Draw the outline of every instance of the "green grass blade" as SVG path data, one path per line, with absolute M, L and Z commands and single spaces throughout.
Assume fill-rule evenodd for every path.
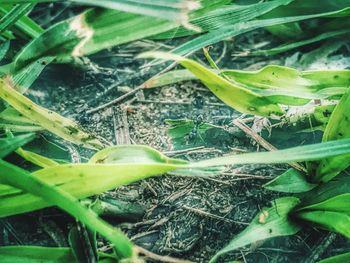
M 30 151 L 24 150 L 24 149 L 20 147 L 15 152 L 23 158 L 28 161 L 38 166 L 43 168 L 48 167 L 54 166 L 59 164 L 57 162 L 46 157 Z M 11 138 L 13 138 L 14 137 L 12 133 L 9 131 L 8 130 L 7 135 Z
M 301 21 L 315 18 L 341 15 L 345 16 L 350 14 L 350 8 L 345 8 L 343 9 L 334 11 L 315 14 L 287 17 L 280 17 L 268 19 L 256 20 L 240 23 L 234 25 L 223 27 L 219 29 L 200 36 L 181 45 L 171 51 L 173 53 L 181 55 L 185 55 L 193 52 L 207 46 L 212 45 L 227 38 L 236 36 L 259 28 L 288 23 Z
M 31 141 L 35 138 L 35 135 L 32 133 L 28 133 L 30 134 L 19 135 L 15 137 L 9 138 L 0 138 L 0 159 L 3 158 L 20 147 Z
M 330 118 L 323 135 L 323 140 L 324 142 L 342 139 L 350 137 L 350 113 L 349 109 L 350 97 L 350 89 L 343 96 L 333 111 Z M 326 182 L 330 180 L 350 165 L 350 155 L 345 155 L 324 159 L 320 161 L 316 170 L 316 175 L 314 179 L 316 181 L 321 181 Z
M 83 198 L 103 192 L 125 184 L 129 184 L 138 180 L 168 172 L 185 170 L 188 175 L 190 170 L 194 176 L 199 169 L 226 165 L 251 164 L 287 163 L 306 160 L 314 160 L 350 152 L 350 139 L 317 144 L 297 147 L 273 152 L 251 153 L 227 156 L 191 163 L 176 159 L 170 159 L 153 149 L 145 146 L 120 146 L 108 148 L 99 152 L 91 159 L 90 163 L 84 164 L 67 164 L 46 168 L 33 173 L 34 176 L 52 185 L 57 185 L 63 190 L 78 198 Z M 16 190 L 12 190 L 7 187 L 3 188 L 0 187 L 0 216 L 7 216 L 31 211 L 42 208 L 47 207 L 49 204 L 40 198 L 27 193 L 21 193 Z
M 153 88 L 160 87 L 185 81 L 196 80 L 198 79 L 192 72 L 186 69 L 183 69 L 179 70 L 174 70 L 158 75 L 155 76 L 143 83 L 144 88 Z
M 73 121 L 69 119 L 65 118 L 54 112 L 46 109 L 36 104 L 15 90 L 12 86 L 13 85 L 10 80 L 5 79 L 0 82 L 0 97 L 20 113 L 27 117 L 35 123 L 41 126 L 49 131 L 66 140 L 92 149 L 99 149 L 103 148 L 102 143 L 97 139 L 81 130 L 77 124 Z
M 324 211 L 341 212 L 346 213 L 350 215 L 350 205 L 349 207 L 350 197 L 350 189 L 348 189 L 349 193 L 346 193 L 335 196 L 318 203 L 314 203 L 306 206 L 304 206 L 297 211 L 311 211 L 309 210 L 315 211 L 319 210 L 320 211 Z
M 330 257 L 322 260 L 317 263 L 339 263 L 350 262 L 350 252 L 348 253 L 346 253 Z
M 257 71 L 227 70 L 212 70 L 210 74 L 214 73 L 225 77 L 226 80 L 231 81 L 234 85 L 250 91 L 260 96 L 267 97 L 272 103 L 286 105 L 303 105 L 307 103 L 312 99 L 327 99 L 325 98 L 337 99 L 348 90 L 350 83 L 350 70 L 327 70 L 299 71 L 292 68 L 281 66 L 269 65 Z M 154 88 L 179 82 L 198 79 L 198 77 L 189 70 L 175 70 L 154 77 L 147 81 L 143 84 L 145 88 Z M 232 93 L 228 92 L 226 96 L 233 96 Z
M 14 64 L 15 66 L 14 70 L 17 71 L 44 56 L 56 56 L 58 62 L 71 62 L 73 57 L 77 57 L 91 54 L 110 47 L 145 38 L 164 32 L 177 27 L 178 23 L 174 21 L 160 18 L 122 12 L 106 9 L 93 8 L 88 10 L 77 16 L 56 24 L 52 26 L 31 42 L 16 56 Z M 209 11 L 217 5 L 212 6 L 210 1 L 202 1 L 203 7 L 196 12 Z
M 306 192 L 311 190 L 317 186 L 316 184 L 312 184 L 307 181 L 306 176 L 299 171 L 293 168 L 291 168 L 279 176 L 265 184 L 263 187 L 269 190 L 287 193 L 297 193 Z
M 350 151 L 350 139 L 342 139 L 344 140 L 331 141 L 327 142 L 295 147 L 287 149 L 275 151 L 259 153 L 249 153 L 242 155 L 234 155 L 219 157 L 198 162 L 191 164 L 191 167 L 202 167 L 213 166 L 245 164 L 254 163 L 258 164 L 277 163 L 285 163 L 298 162 L 310 160 L 319 160 L 331 156 L 335 156 L 345 154 Z
M 14 24 L 22 17 L 26 15 L 33 7 L 35 5 L 31 4 L 25 4 L 23 5 L 16 5 L 5 15 L 0 19 L 0 34 L 1 34 L 11 27 Z
M 296 216 L 300 219 L 303 220 L 308 221 L 318 226 L 326 229 L 330 231 L 336 232 L 343 235 L 349 239 L 350 239 L 350 227 L 349 229 L 350 221 L 350 215 L 345 213 L 329 211 L 301 211 L 303 212 L 298 212 Z
M 39 170 L 33 173 L 33 176 L 52 185 L 57 185 L 64 191 L 69 193 L 79 199 L 94 195 L 127 184 L 152 176 L 162 174 L 180 168 L 186 168 L 187 161 L 168 158 L 152 148 L 144 146 L 118 146 L 105 149 L 95 154 L 87 164 L 64 164 Z M 2 192 L 0 186 L 0 217 L 31 211 L 49 206 L 50 205 L 42 199 L 26 193 L 21 193 L 4 187 Z M 13 194 L 17 192 L 17 196 Z
M 289 213 L 299 204 L 300 200 L 295 197 L 285 197 L 274 200 L 271 208 L 263 208 L 261 212 L 257 215 L 246 229 L 235 237 L 232 240 L 226 247 L 217 252 L 214 256 L 209 262 L 212 263 L 217 261 L 219 257 L 234 250 L 252 243 L 274 237 L 292 235 L 298 232 L 301 228 L 301 227 L 289 219 Z
M 16 150 L 16 153 L 26 160 L 38 166 L 43 168 L 52 167 L 60 164 L 57 162 L 44 156 L 40 155 L 36 153 L 19 148 L 19 149 Z
M 46 263 L 57 263 L 76 262 L 73 254 L 71 248 L 60 248 L 32 246 L 4 246 L 0 248 L 0 262 L 5 263 L 14 263 L 12 262 L 21 263 L 39 263 L 37 262 Z
M 46 66 L 54 60 L 54 57 L 43 57 L 30 64 L 21 70 L 12 75 L 12 79 L 15 84 L 16 84 L 18 88 L 17 89 L 20 93 L 24 93 L 34 82 L 39 76 L 42 72 Z
M 191 20 L 191 23 L 202 29 L 202 32 L 214 31 L 226 26 L 251 20 L 264 14 L 269 12 L 274 9 L 282 5 L 286 5 L 295 0 L 274 0 L 276 1 L 265 2 L 261 2 L 254 4 L 246 5 L 242 5 L 232 4 L 217 8 L 214 10 Z M 160 39 L 164 39 L 176 37 L 181 37 L 197 33 L 182 27 L 166 32 L 160 34 L 151 38 Z
M 314 43 L 331 38 L 342 36 L 346 35 L 350 33 L 350 29 L 341 29 L 343 30 L 331 31 L 323 33 L 311 38 L 298 41 L 286 44 L 267 50 L 261 50 L 250 52 L 249 55 L 267 55 L 265 56 L 279 54 L 293 49 Z
M 0 62 L 5 57 L 9 49 L 10 45 L 10 41 L 7 41 L 3 43 L 0 46 Z
M 20 36 L 28 38 L 28 37 L 33 38 L 37 37 L 44 31 L 38 24 L 28 17 L 26 16 L 22 16 L 15 22 L 14 26 L 13 31 Z M 10 12 L 12 8 L 11 5 L 0 5 L 0 15 L 4 16 Z M 19 7 L 19 9 L 23 8 L 23 6 L 27 6 L 25 5 L 21 5 L 22 7 Z M 3 1 L 0 3 L 3 4 Z
M 169 60 L 174 60 L 176 61 L 189 70 L 201 80 L 217 97 L 231 107 L 243 113 L 253 114 L 263 116 L 282 115 L 282 110 L 278 104 L 274 103 L 267 98 L 261 96 L 247 89 L 225 79 L 211 70 L 192 60 L 168 53 L 160 52 L 149 52 L 141 55 L 140 57 L 146 57 L 159 58 Z
M 55 205 L 72 215 L 91 229 L 94 229 L 114 244 L 114 249 L 117 251 L 121 258 L 131 258 L 135 256 L 130 242 L 126 236 L 119 230 L 98 218 L 96 214 L 82 206 L 77 199 L 66 192 L 43 181 L 35 177 L 29 173 L 15 166 L 1 160 L 0 161 L 0 181 L 1 183 L 10 185 L 14 187 L 22 189 L 27 192 L 40 197 L 48 204 Z
M 85 5 L 95 6 L 122 11 L 130 13 L 140 14 L 150 16 L 161 18 L 169 20 L 175 20 L 181 24 L 185 24 L 188 23 L 188 16 L 190 11 L 198 9 L 200 1 L 196 1 L 192 0 L 188 1 L 184 0 L 155 0 L 151 1 L 139 0 L 74 0 L 67 0 L 67 2 L 71 2 L 80 4 Z M 3 0 L 3 3 L 42 3 L 59 2 L 63 2 L 60 0 Z

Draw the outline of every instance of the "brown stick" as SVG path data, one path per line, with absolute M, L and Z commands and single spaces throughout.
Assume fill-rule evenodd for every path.
M 179 259 L 168 256 L 163 256 L 156 254 L 141 247 L 134 245 L 134 246 L 136 250 L 139 254 L 142 254 L 151 259 L 158 261 L 170 263 L 194 263 L 194 262 L 187 260 Z
M 144 86 L 143 85 L 136 87 L 136 88 L 129 92 L 109 102 L 92 109 L 86 111 L 86 114 L 89 114 L 97 112 L 112 105 L 116 104 L 122 101 L 126 98 L 136 93 L 144 88 Z
M 243 122 L 239 119 L 235 119 L 234 121 L 233 119 L 233 124 L 235 125 L 243 131 L 249 136 L 253 139 L 260 145 L 264 148 L 269 151 L 274 151 L 278 150 L 278 149 L 268 142 Z M 289 163 L 289 165 L 296 169 L 300 171 L 306 172 L 306 168 L 301 165 L 297 163 Z

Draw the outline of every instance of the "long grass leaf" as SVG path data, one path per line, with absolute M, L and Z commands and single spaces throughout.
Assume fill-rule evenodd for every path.
M 131 258 L 135 256 L 130 242 L 124 234 L 119 230 L 98 218 L 96 214 L 82 206 L 79 201 L 69 194 L 62 190 L 34 177 L 29 173 L 15 166 L 1 160 L 0 161 L 0 182 L 6 184 L 22 189 L 34 195 L 39 196 L 47 203 L 57 206 L 64 210 L 92 229 L 96 230 L 114 244 L 114 249 L 117 251 L 121 258 Z
M 227 156 L 191 163 L 181 160 L 168 158 L 155 150 L 145 146 L 119 146 L 105 149 L 98 153 L 91 159 L 90 163 L 84 164 L 68 164 L 60 165 L 39 170 L 33 173 L 34 176 L 52 185 L 58 186 L 63 190 L 78 198 L 83 198 L 149 177 L 172 171 L 178 171 L 185 170 L 185 174 L 189 174 L 196 175 L 199 169 L 208 169 L 208 167 L 214 167 L 226 165 L 247 164 L 255 163 L 259 164 L 280 163 L 287 163 L 306 160 L 315 160 L 350 152 L 350 139 L 317 144 L 297 147 L 273 152 L 251 153 Z M 12 215 L 32 211 L 49 206 L 49 204 L 40 198 L 17 190 L 12 190 L 7 187 L 2 188 L 0 184 L 0 217 Z
M 201 80 L 217 97 L 228 105 L 237 110 L 244 113 L 253 114 L 264 116 L 282 115 L 282 110 L 278 104 L 274 103 L 267 98 L 259 95 L 247 89 L 225 79 L 198 63 L 192 60 L 175 55 L 162 52 L 149 52 L 141 55 L 140 57 L 148 57 L 165 59 L 167 60 L 171 59 L 176 61 L 189 70 Z
M 195 25 L 200 28 L 204 32 L 213 31 L 221 28 L 225 26 L 243 22 L 248 21 L 269 12 L 274 9 L 282 5 L 286 5 L 295 0 L 274 0 L 276 1 L 265 2 L 261 2 L 254 4 L 241 5 L 233 4 L 220 7 L 212 11 L 191 20 L 191 23 Z M 163 39 L 177 37 L 181 37 L 197 33 L 182 27 L 176 29 L 166 32 L 160 34 L 152 37 L 156 39 Z
M 304 211 L 296 213 L 298 218 L 303 220 L 308 221 L 318 226 L 331 231 L 336 232 L 343 235 L 349 239 L 350 239 L 350 227 L 349 229 L 350 221 L 350 215 L 345 213 L 329 211 Z
M 27 14 L 27 12 L 33 8 L 33 4 L 25 4 L 23 5 L 16 5 L 5 15 L 0 19 L 0 34 L 4 32 L 8 29 L 14 24 L 22 17 Z
M 200 1 L 190 0 L 191 1 L 183 0 L 166 0 L 168 1 L 160 0 L 149 1 L 139 0 L 98 0 L 100 1 L 92 0 L 67 0 L 67 2 L 71 2 L 80 4 L 84 5 L 97 6 L 110 9 L 113 9 L 126 12 L 150 16 L 157 17 L 169 20 L 175 20 L 180 23 L 184 24 L 188 23 L 188 16 L 190 11 L 200 8 Z M 40 3 L 61 2 L 61 0 L 3 0 L 3 3 Z
M 69 119 L 65 118 L 58 114 L 52 111 L 46 109 L 36 104 L 26 97 L 21 94 L 12 87 L 13 85 L 9 80 L 3 79 L 0 83 L 0 97 L 9 104 L 20 113 L 30 119 L 35 123 L 38 124 L 49 131 L 66 140 L 77 144 L 82 145 L 88 148 L 97 149 L 104 148 L 101 142 L 93 136 L 90 135 L 81 130 L 77 124 L 73 121 Z
M 236 36 L 259 28 L 288 23 L 301 21 L 321 17 L 338 16 L 336 15 L 345 16 L 350 14 L 350 8 L 344 8 L 344 9 L 328 12 L 326 12 L 308 15 L 304 15 L 288 17 L 281 17 L 268 19 L 254 20 L 246 22 L 239 23 L 229 26 L 223 27 L 217 30 L 208 33 L 191 40 L 179 46 L 170 52 L 181 55 L 185 55 L 193 52 L 202 48 L 206 46 L 212 45 L 218 42 L 227 38 Z
M 178 23 L 176 21 L 128 13 L 107 9 L 92 8 L 79 15 L 64 21 L 58 23 L 52 26 L 31 42 L 16 56 L 14 64 L 17 71 L 44 56 L 56 56 L 58 62 L 71 62 L 73 57 L 88 55 L 104 49 L 132 41 L 144 38 L 164 32 L 177 27 Z M 202 1 L 203 6 L 198 12 L 209 11 L 218 5 L 211 5 L 210 1 Z M 225 3 L 227 1 L 219 1 L 219 4 Z
M 340 36 L 345 36 L 350 33 L 350 29 L 341 29 L 343 30 L 332 31 L 323 33 L 311 38 L 298 41 L 294 41 L 291 43 L 286 44 L 267 50 L 261 50 L 250 52 L 249 51 L 249 55 L 274 55 L 288 51 L 302 46 L 307 45 L 318 42 L 323 40 Z
M 14 263 L 12 262 L 21 263 L 35 263 L 39 262 L 44 263 L 59 263 L 72 262 L 76 262 L 73 254 L 71 248 L 60 248 L 32 246 L 4 246 L 0 248 L 0 262 L 5 263 Z
M 348 90 L 343 96 L 333 111 L 330 118 L 323 135 L 323 142 L 337 140 L 350 137 L 350 132 L 349 128 L 350 122 L 350 113 L 349 109 L 350 97 L 350 90 Z M 350 165 L 350 155 L 345 155 L 336 157 L 327 158 L 320 161 L 316 170 L 316 175 L 314 179 L 316 181 L 321 181 L 326 182 L 333 178 Z
M 289 67 L 269 65 L 257 71 L 227 70 L 212 70 L 210 74 L 214 73 L 220 76 L 225 76 L 225 79 L 231 81 L 234 85 L 250 91 L 260 96 L 268 98 L 271 102 L 286 105 L 304 105 L 312 99 L 327 99 L 325 98 L 337 99 L 348 90 L 350 83 L 350 70 L 325 70 L 299 71 Z M 199 79 L 199 77 L 194 74 L 189 70 L 174 70 L 154 77 L 147 81 L 142 85 L 146 88 L 153 88 L 184 81 Z M 227 92 L 226 97 L 232 97 L 236 94 L 232 92 Z
M 18 35 L 25 38 L 29 38 L 27 37 L 33 38 L 38 37 L 44 30 L 35 22 L 27 16 L 22 16 L 15 22 L 14 27 L 12 30 Z M 0 13 L 3 16 L 7 14 L 11 11 L 12 7 L 11 5 L 0 5 Z M 3 4 L 3 1 L 1 1 L 1 4 Z
M 0 159 L 3 158 L 20 147 L 31 141 L 35 138 L 35 135 L 32 133 L 28 133 L 30 134 L 19 135 L 15 137 L 11 138 L 0 138 Z
M 346 253 L 334 256 L 327 258 L 324 259 L 318 262 L 319 263 L 339 263 L 350 262 L 350 252 Z

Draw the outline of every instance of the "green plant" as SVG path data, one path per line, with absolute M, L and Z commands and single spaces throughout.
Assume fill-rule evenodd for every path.
M 0 5 L 0 60 L 6 58 L 10 63 L 0 65 L 0 127 L 7 136 L 0 139 L 0 218 L 32 211 L 51 206 L 57 206 L 79 220 L 89 228 L 89 241 L 98 262 L 111 262 L 127 260 L 138 260 L 138 250 L 121 231 L 102 220 L 93 209 L 92 201 L 84 199 L 129 183 L 165 173 L 187 176 L 208 176 L 218 174 L 225 165 L 306 162 L 307 175 L 292 168 L 264 186 L 268 189 L 296 195 L 275 199 L 271 208 L 263 208 L 248 228 L 236 237 L 213 257 L 212 262 L 228 252 L 256 241 L 278 236 L 295 234 L 307 224 L 339 233 L 349 238 L 350 211 L 348 207 L 350 192 L 350 182 L 348 176 L 335 177 L 344 171 L 350 164 L 349 117 L 348 106 L 350 99 L 350 70 L 323 71 L 301 71 L 291 68 L 271 65 L 254 72 L 220 69 L 205 49 L 205 55 L 213 69 L 209 69 L 193 60 L 181 57 L 211 44 L 260 28 L 266 29 L 287 43 L 271 49 L 249 52 L 253 55 L 265 55 L 276 54 L 296 48 L 335 37 L 343 43 L 349 34 L 349 1 L 324 1 L 278 0 L 242 5 L 235 4 L 228 0 L 202 1 L 173 0 L 169 1 L 79 0 L 65 1 L 91 6 L 75 16 L 61 21 L 46 29 L 42 29 L 39 25 L 27 16 L 37 3 L 58 3 L 60 0 L 3 0 Z M 309 116 L 323 132 L 323 143 L 270 152 L 232 155 L 195 162 L 169 158 L 152 148 L 145 146 L 112 146 L 106 141 L 83 130 L 77 123 L 35 103 L 23 95 L 49 63 L 72 63 L 79 67 L 83 64 L 82 57 L 116 46 L 144 38 L 160 40 L 192 36 L 190 40 L 181 44 L 172 50 L 173 54 L 158 52 L 145 53 L 141 57 L 151 57 L 160 60 L 174 60 L 188 69 L 171 71 L 154 77 L 145 83 L 144 87 L 151 88 L 186 80 L 199 79 L 220 99 L 233 108 L 244 113 L 290 121 L 284 117 L 286 106 L 303 106 L 312 100 L 327 99 L 336 101 L 331 105 L 315 107 Z M 35 262 L 45 260 L 56 262 L 80 260 L 79 232 L 73 227 L 69 236 L 71 248 L 53 248 L 18 246 L 0 248 L 0 262 Z M 66 141 L 97 151 L 86 163 L 72 163 L 43 156 L 26 148 L 26 144 L 36 139 L 33 132 L 48 131 Z M 173 121 L 172 133 L 179 138 L 195 127 L 199 129 L 200 136 L 209 129 L 218 128 L 208 123 L 198 127 L 191 121 L 182 120 L 182 126 Z M 109 254 L 98 252 L 95 245 L 97 231 L 113 244 L 113 252 Z M 11 154 L 17 154 L 34 165 L 31 172 L 9 162 L 5 158 Z M 22 49 L 14 55 L 9 40 L 17 40 Z M 322 262 L 338 262 L 347 259 L 350 255 L 344 254 Z M 300 21 L 312 21 L 303 28 Z

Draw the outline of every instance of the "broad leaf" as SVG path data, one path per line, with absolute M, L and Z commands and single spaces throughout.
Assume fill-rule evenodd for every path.
M 274 237 L 292 235 L 298 232 L 302 228 L 294 222 L 289 219 L 289 214 L 300 202 L 298 198 L 292 197 L 285 197 L 274 200 L 271 208 L 263 208 L 259 214 L 257 215 L 246 229 L 233 238 L 229 244 L 214 255 L 210 262 L 216 262 L 220 256 L 244 246 L 259 241 Z
M 350 239 L 350 227 L 349 229 L 350 221 L 350 215 L 342 212 L 324 211 L 318 211 L 320 210 L 312 211 L 307 210 L 303 211 L 297 213 L 296 216 L 300 219 L 311 222 L 311 223 L 328 230 L 341 234 Z
M 316 187 L 318 185 L 316 184 L 312 184 L 307 181 L 306 176 L 299 171 L 293 168 L 291 168 L 282 174 L 271 181 L 265 184 L 264 187 L 269 190 L 288 193 L 297 193 L 306 192 Z

